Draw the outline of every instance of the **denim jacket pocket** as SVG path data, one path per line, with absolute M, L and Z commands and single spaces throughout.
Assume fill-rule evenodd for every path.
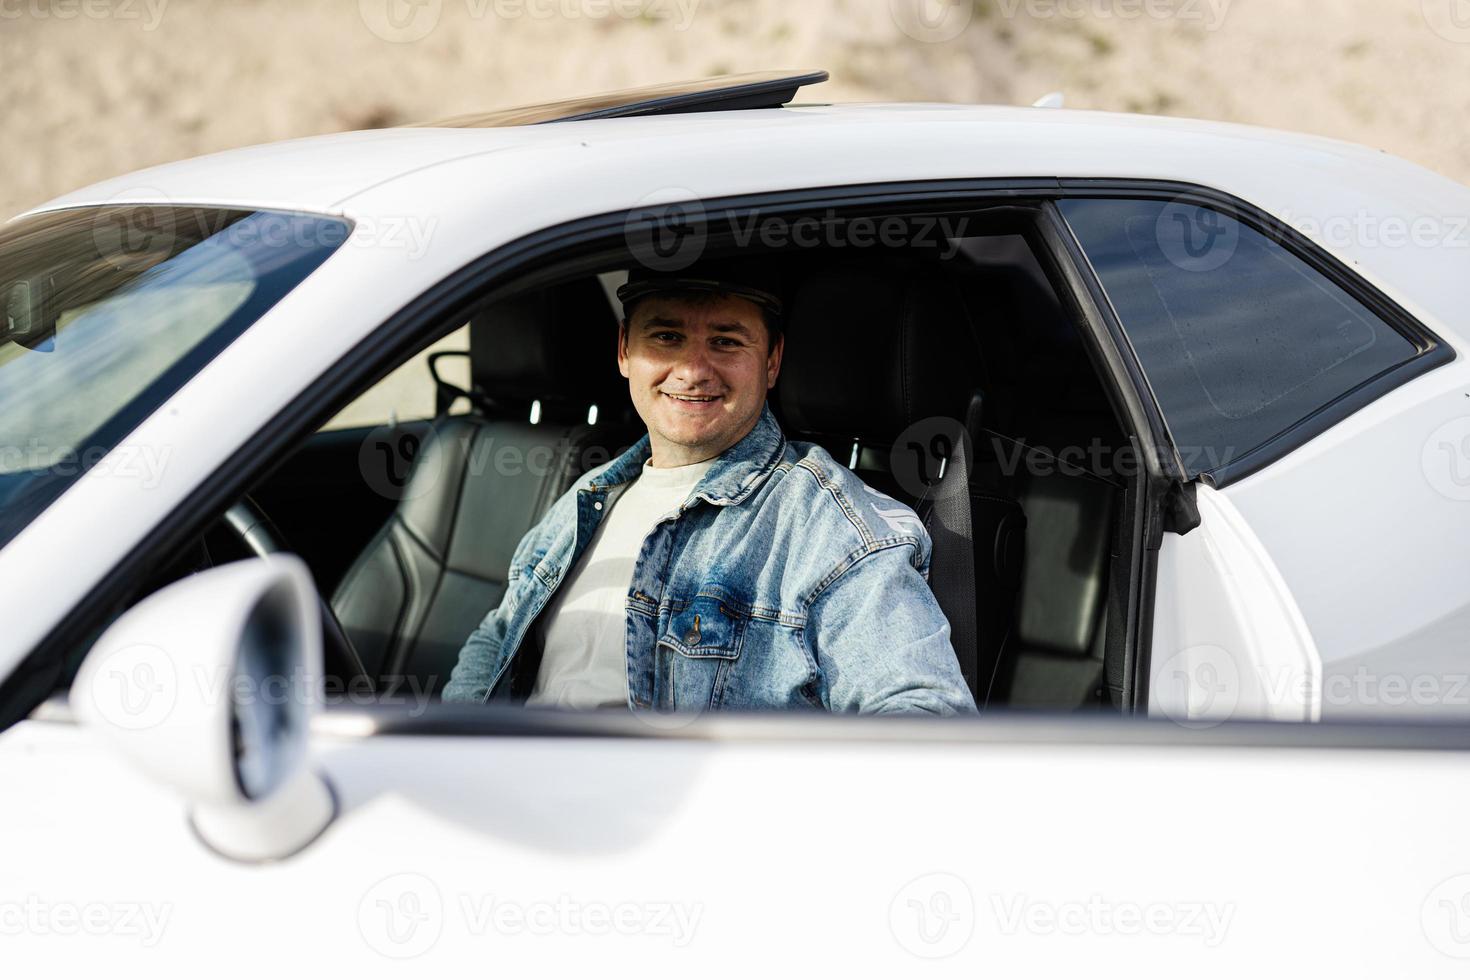
M 748 619 L 733 610 L 717 597 L 700 595 L 669 615 L 658 644 L 672 649 L 684 657 L 735 660 L 739 655 Z

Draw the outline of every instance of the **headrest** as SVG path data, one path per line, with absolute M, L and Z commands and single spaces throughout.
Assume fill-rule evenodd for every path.
M 978 351 L 960 295 L 948 279 L 928 269 L 855 268 L 825 269 L 809 277 L 795 290 L 787 323 L 786 344 L 778 390 L 784 423 L 789 430 L 804 436 L 833 436 L 889 443 L 909 424 L 935 415 L 963 420 L 977 385 Z
M 523 292 L 487 305 L 472 317 L 470 328 L 471 373 L 474 383 L 493 399 L 575 401 L 583 407 L 615 397 L 627 398 L 627 384 L 618 372 L 616 360 L 618 321 L 598 279 L 588 278 Z

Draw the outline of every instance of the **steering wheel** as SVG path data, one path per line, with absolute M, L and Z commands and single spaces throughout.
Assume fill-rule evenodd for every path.
M 324 639 L 324 672 L 329 677 L 340 677 L 349 689 L 373 689 L 373 683 L 335 613 L 319 592 L 318 599 Z M 252 497 L 245 495 L 226 511 L 220 525 L 229 530 L 249 552 L 260 557 L 288 551 L 283 536 Z

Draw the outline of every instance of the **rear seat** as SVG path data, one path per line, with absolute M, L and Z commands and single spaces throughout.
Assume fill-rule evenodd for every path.
M 1017 501 L 973 481 L 969 487 L 970 547 L 942 524 L 930 493 L 910 479 L 898 479 L 892 469 L 894 443 L 909 425 L 937 417 L 978 423 L 977 352 L 963 305 L 951 282 L 931 271 L 874 264 L 838 266 L 809 272 L 793 294 L 778 397 L 788 437 L 819 442 L 841 463 L 853 462 L 855 471 L 867 484 L 915 508 L 933 538 L 930 582 L 952 626 L 957 655 L 967 664 L 961 631 L 955 629 L 965 564 L 973 570 L 972 612 L 976 628 L 971 691 L 983 703 L 1005 638 L 1011 629 L 1026 522 Z
M 1079 335 L 1026 243 L 1018 236 L 971 240 L 965 252 L 974 265 L 964 291 L 980 332 L 980 342 L 994 374 L 990 429 L 1037 450 L 1028 467 L 1017 443 L 984 436 L 980 464 L 1002 474 L 997 481 L 1020 501 L 1028 522 L 1020 602 L 1014 635 L 1008 640 L 992 701 L 1019 708 L 1063 710 L 1102 704 L 1108 587 L 1119 489 L 1093 474 L 1057 465 L 1055 457 L 1069 449 L 1120 446 L 1124 440 Z M 1120 481 L 1118 474 L 1103 473 L 1108 480 Z
M 1028 521 L 1020 607 L 1014 636 L 1006 651 L 1003 677 L 998 680 L 997 699 L 1011 707 L 1065 709 L 1101 704 L 1104 679 L 1104 641 L 1115 488 L 1089 477 L 1057 474 L 1022 477 L 1018 493 Z
M 582 472 L 613 457 L 638 437 L 626 384 L 613 361 L 617 320 L 601 286 L 593 278 L 525 293 L 486 308 L 470 323 L 472 381 L 490 408 L 471 415 L 440 418 L 420 449 L 402 499 L 391 517 L 348 571 L 331 602 L 368 672 L 381 680 L 411 675 L 435 694 L 447 680 L 464 640 L 505 594 L 511 556 L 522 537 Z M 541 403 L 540 423 L 527 421 L 533 399 Z M 598 423 L 585 423 L 592 404 L 598 405 Z

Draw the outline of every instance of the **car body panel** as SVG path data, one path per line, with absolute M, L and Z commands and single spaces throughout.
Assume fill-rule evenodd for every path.
M 322 837 L 294 857 L 269 865 L 239 865 L 216 856 L 187 831 L 182 801 L 123 766 L 95 734 L 66 723 L 28 720 L 0 736 L 0 770 L 27 805 L 0 814 L 0 845 L 10 906 L 144 908 L 132 926 L 58 943 L 57 926 L 6 935 L 7 963 L 70 973 L 139 968 L 166 975 L 227 958 L 231 974 L 327 970 L 365 977 L 476 964 L 494 972 L 746 975 L 778 958 L 789 967 L 899 974 L 921 969 L 967 978 L 983 972 L 1234 978 L 1269 961 L 1274 971 L 1349 976 L 1459 976 L 1470 947 L 1470 916 L 1452 904 L 1470 892 L 1470 849 L 1459 824 L 1470 797 L 1464 753 L 1224 745 L 1118 744 L 1106 726 L 1085 726 L 1051 744 L 1018 733 L 984 740 L 871 742 L 861 722 L 813 725 L 810 741 L 723 738 L 352 737 L 318 734 L 315 763 L 336 787 L 343 811 Z M 623 933 L 589 917 L 631 906 Z
M 1317 696 L 1322 668 L 1319 651 L 1290 591 L 1271 557 L 1226 494 L 1200 486 L 1196 498 L 1201 524 L 1186 535 L 1165 534 L 1159 553 L 1150 665 L 1149 712 L 1185 724 L 1211 724 L 1237 716 L 1300 722 L 1319 721 Z

